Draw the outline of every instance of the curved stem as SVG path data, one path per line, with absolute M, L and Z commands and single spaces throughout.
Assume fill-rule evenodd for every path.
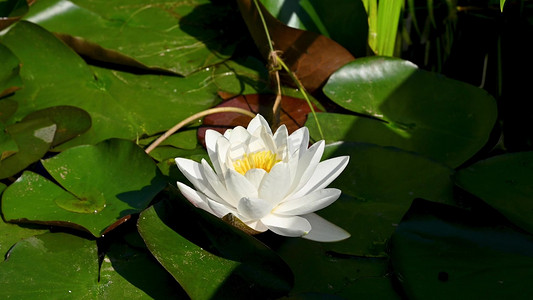
M 255 114 L 247 110 L 239 108 L 233 107 L 217 107 L 219 108 L 214 108 L 202 111 L 191 116 L 185 119 L 171 128 L 167 131 L 150 145 L 145 151 L 148 154 L 166 139 L 174 133 L 186 125 L 197 119 L 204 117 L 211 114 L 226 112 L 234 112 L 249 116 L 253 118 Z

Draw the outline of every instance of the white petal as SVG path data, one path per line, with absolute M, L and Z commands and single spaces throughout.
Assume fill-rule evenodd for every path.
M 237 215 L 237 210 L 232 207 L 228 206 L 225 205 L 218 202 L 214 201 L 208 199 L 208 204 L 211 209 L 213 212 L 213 214 L 220 218 L 221 218 L 229 213 L 232 213 L 233 215 Z
M 328 206 L 339 198 L 341 191 L 337 189 L 331 188 L 329 189 L 321 189 L 309 194 L 299 198 L 292 200 L 287 201 L 279 205 L 275 210 L 275 214 L 286 215 L 301 215 L 311 213 L 321 209 Z
M 318 166 L 324 150 L 324 142 L 323 140 L 314 144 L 302 154 L 301 152 L 296 173 L 293 177 L 292 185 L 290 191 L 297 191 L 308 182 L 310 178 L 314 175 L 316 167 Z
M 247 171 L 245 175 L 246 179 L 251 183 L 259 190 L 260 185 L 264 177 L 267 173 L 264 169 L 262 169 L 255 168 Z
M 272 135 L 271 128 L 270 130 L 270 126 L 268 123 L 264 118 L 264 117 L 259 114 L 257 114 L 251 121 L 248 126 L 247 129 L 250 133 L 252 133 L 256 131 L 258 127 L 265 127 L 265 128 L 270 135 Z
M 222 136 L 221 136 L 217 139 L 215 155 L 217 155 L 217 165 L 213 160 L 212 162 L 214 166 L 216 172 L 219 177 L 219 178 L 223 179 L 224 175 L 227 171 L 228 169 L 226 159 L 227 161 L 227 155 L 230 144 L 226 137 Z
M 269 214 L 273 207 L 273 206 L 270 202 L 260 198 L 252 198 L 244 197 L 240 199 L 237 209 L 238 209 L 238 213 L 251 220 L 255 220 L 260 219 L 266 215 Z
M 183 195 L 186 198 L 195 206 L 204 210 L 214 215 L 216 215 L 213 210 L 209 207 L 207 197 L 186 185 L 180 182 L 177 182 L 177 185 L 180 191 Z
M 322 189 L 329 185 L 333 180 L 337 178 L 347 165 L 349 161 L 349 156 L 340 156 L 342 157 L 337 157 L 326 160 L 318 164 L 313 175 L 305 185 L 295 192 L 292 196 L 295 197 L 300 197 L 310 193 L 317 190 Z
M 268 230 L 268 226 L 267 228 L 260 220 L 254 220 L 252 221 L 244 222 L 247 226 L 255 230 L 260 232 L 264 232 L 264 231 Z
M 208 129 L 205 133 L 205 141 L 208 154 L 211 161 L 216 172 L 219 173 L 220 171 L 218 157 L 216 153 L 217 141 L 220 136 L 222 136 L 219 132 L 214 130 Z
M 299 151 L 301 154 L 308 148 L 309 142 L 309 133 L 307 127 L 302 127 L 292 133 L 288 138 L 289 152 L 291 155 L 294 153 Z
M 233 207 L 234 209 L 237 205 L 237 202 L 233 202 L 233 198 L 227 190 L 225 184 L 219 180 L 219 178 L 213 171 L 209 165 L 205 160 L 202 160 L 203 175 L 205 176 L 208 185 L 219 197 L 212 197 L 212 199 L 224 205 Z
M 275 133 L 273 139 L 275 143 L 276 147 L 276 153 L 275 153 L 279 159 L 286 161 L 288 154 L 289 151 L 288 146 L 288 133 L 287 129 L 285 125 L 281 125 Z
M 251 153 L 268 150 L 274 152 L 276 148 L 271 134 L 268 133 L 265 127 L 259 127 L 252 135 L 249 141 L 248 146 L 248 152 Z
M 252 198 L 258 198 L 258 193 L 256 187 L 251 183 L 241 174 L 233 170 L 229 170 L 225 179 L 227 189 L 233 198 L 233 202 L 238 203 L 241 198 L 245 197 Z
M 259 197 L 264 199 L 270 202 L 274 206 L 281 202 L 284 198 L 288 191 L 291 185 L 291 175 L 289 169 L 289 165 L 286 163 L 281 163 L 281 162 L 274 165 L 269 173 L 265 175 L 259 189 Z
M 234 128 L 232 133 L 229 139 L 229 147 L 228 151 L 229 155 L 228 157 L 233 161 L 242 158 L 244 154 L 249 152 L 248 147 L 249 141 L 251 137 L 250 133 L 247 130 L 240 126 Z
M 313 213 L 302 216 L 310 223 L 312 227 L 311 231 L 306 235 L 302 237 L 314 241 L 325 242 L 333 242 L 340 241 L 346 239 L 350 237 L 349 233 L 343 229 L 319 216 L 316 214 Z
M 272 214 L 270 214 L 260 220 L 265 225 L 272 231 L 280 235 L 292 237 L 298 237 L 308 233 L 311 229 L 310 223 L 304 218 L 297 216 L 283 216 Z
M 184 176 L 193 184 L 196 189 L 200 191 L 208 197 L 215 200 L 220 200 L 220 198 L 217 194 L 214 189 L 212 189 L 204 173 L 204 168 L 198 163 L 192 160 L 188 159 L 180 158 L 176 158 L 175 160 L 178 167 Z M 214 180 L 218 181 L 220 179 L 216 178 Z

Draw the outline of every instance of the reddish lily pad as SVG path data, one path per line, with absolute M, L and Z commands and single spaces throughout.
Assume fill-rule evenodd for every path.
M 286 96 L 282 96 L 280 116 L 280 124 L 286 124 L 289 134 L 291 133 L 304 125 L 311 110 L 307 102 L 302 99 Z M 251 120 L 251 117 L 237 113 L 229 112 L 227 113 L 219 113 L 210 115 L 204 118 L 203 125 L 198 131 L 198 138 L 201 143 L 205 145 L 205 133 L 208 128 L 223 133 L 228 129 L 238 126 L 246 127 Z M 258 113 L 268 118 L 272 115 L 272 108 L 275 99 L 275 95 L 253 94 L 251 95 L 243 95 L 232 98 L 220 104 L 216 107 L 235 107 L 244 109 L 252 112 L 256 114 Z M 315 111 L 320 111 L 317 107 L 313 105 Z

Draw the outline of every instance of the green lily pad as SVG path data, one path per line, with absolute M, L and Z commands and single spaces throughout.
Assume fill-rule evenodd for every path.
M 4 222 L 4 220 L 0 217 L 0 256 L 5 257 L 6 252 L 16 243 L 21 240 L 28 237 L 48 231 L 38 226 L 20 226 L 16 224 L 12 224 Z M 7 186 L 0 182 L 0 196 L 4 190 Z
M 91 126 L 91 119 L 89 114 L 83 110 L 79 108 L 71 106 L 56 106 L 36 111 L 31 113 L 24 117 L 23 121 L 42 118 L 46 118 L 54 122 L 57 126 L 56 133 L 51 146 L 56 146 L 77 136 L 88 130 Z
M 53 149 L 59 151 L 82 144 L 93 144 L 109 138 L 123 138 L 133 140 L 165 131 L 180 121 L 193 114 L 211 107 L 220 101 L 216 93 L 222 80 L 226 89 L 235 90 L 231 85 L 251 86 L 245 82 L 254 81 L 246 77 L 248 73 L 239 73 L 238 80 L 223 81 L 224 76 L 235 78 L 234 73 L 213 73 L 213 70 L 202 70 L 184 78 L 176 76 L 152 75 L 139 75 L 119 71 L 87 66 L 84 61 L 50 33 L 31 23 L 20 21 L 1 38 L 3 43 L 19 56 L 25 67 L 21 75 L 26 83 L 25 88 L 9 98 L 21 104 L 15 115 L 10 119 L 12 123 L 37 110 L 64 105 L 75 106 L 84 110 L 90 114 L 92 121 L 92 127 L 82 135 Z
M 5 131 L 5 127 L 3 123 L 0 123 L 0 166 L 2 163 L 1 161 L 10 156 L 14 154 L 19 150 L 18 146 L 13 138 Z
M 366 52 L 368 31 L 368 17 L 362 2 L 360 1 L 345 0 L 335 1 L 334 5 L 327 1 L 321 0 L 303 0 L 299 1 L 283 0 L 262 0 L 261 2 L 270 13 L 283 23 L 294 28 L 311 31 L 318 33 L 332 39 L 342 45 L 356 57 L 366 56 Z
M 455 208 L 428 202 L 417 201 L 399 225 L 391 240 L 391 251 L 392 267 L 408 299 L 518 299 L 533 293 L 533 288 L 529 280 L 533 275 L 533 236 L 516 231 L 485 216 L 468 212 Z
M 105 253 L 105 256 L 100 267 L 100 276 L 99 285 L 104 286 L 109 285 L 113 288 L 99 290 L 99 298 L 104 299 L 188 299 L 186 294 L 183 290 L 170 274 L 157 262 L 144 245 L 135 248 L 120 242 L 114 242 Z
M 339 255 L 327 250 L 322 243 L 318 243 L 304 239 L 298 238 L 281 238 L 275 237 L 274 245 L 282 243 L 276 247 L 276 252 L 287 262 L 294 274 L 295 282 L 294 286 L 289 295 L 298 299 L 298 295 L 315 294 L 322 294 L 327 295 L 326 299 L 330 299 L 333 295 L 343 294 L 346 298 L 341 299 L 354 299 L 355 292 L 351 290 L 351 285 L 356 283 L 361 280 L 372 278 L 382 278 L 388 281 L 385 277 L 387 270 L 387 259 L 381 258 L 368 258 L 356 257 L 345 255 Z M 308 299 L 307 296 L 302 299 Z
M 455 168 L 471 157 L 485 145 L 496 120 L 497 111 L 495 99 L 482 89 L 426 71 L 420 70 L 410 62 L 394 58 L 376 57 L 360 58 L 346 65 L 334 73 L 323 88 L 325 94 L 336 103 L 349 110 L 368 115 L 383 121 L 382 123 L 372 123 L 358 119 L 352 119 L 351 128 L 357 128 L 360 121 L 364 127 L 356 130 L 363 132 L 355 135 L 384 135 L 383 138 L 374 138 L 387 146 L 400 146 L 407 150 L 416 151 Z M 346 126 L 342 126 L 340 130 L 347 132 Z
M 50 31 L 61 33 L 64 41 L 81 54 L 106 61 L 142 67 L 167 70 L 186 76 L 196 71 L 223 61 L 231 56 L 236 44 L 236 39 L 240 39 L 239 35 L 231 34 L 233 27 L 227 16 L 231 14 L 231 7 L 227 5 L 216 5 L 207 0 L 181 1 L 168 2 L 164 1 L 123 1 L 119 2 L 75 0 L 77 1 L 56 0 L 36 2 L 25 19 L 38 24 Z
M 0 218 L 0 256 L 4 257 L 9 249 L 15 244 L 21 240 L 38 234 L 42 234 L 48 230 L 38 226 L 22 226 L 17 224 L 13 224 L 4 222 L 2 218 Z
M 386 246 L 389 238 L 414 199 L 423 197 L 436 202 L 453 203 L 453 185 L 450 177 L 452 170 L 447 167 L 419 155 L 394 148 L 388 148 L 369 144 L 342 143 L 327 146 L 324 155 L 324 159 L 344 155 L 350 155 L 350 161 L 346 169 L 330 186 L 342 189 L 343 196 L 330 206 L 320 211 L 320 215 L 348 231 L 352 236 L 348 239 L 340 242 L 324 244 L 327 249 L 341 253 L 361 256 L 376 257 L 386 256 Z
M 165 185 L 165 181 L 156 166 L 143 150 L 130 141 L 113 139 L 94 145 L 81 146 L 69 149 L 51 158 L 42 161 L 43 165 L 50 174 L 65 190 L 40 175 L 27 171 L 3 193 L 2 210 L 6 219 L 47 224 L 53 224 L 87 230 L 96 237 L 104 234 L 108 228 L 120 219 L 143 210 L 154 197 Z
M 493 157 L 476 163 L 467 168 L 461 170 L 455 175 L 455 183 L 465 190 L 478 197 L 500 212 L 512 222 L 533 234 L 533 152 L 519 152 L 506 154 Z
M 18 107 L 18 103 L 15 101 L 5 98 L 7 99 L 2 99 L 0 102 L 0 124 L 6 123 L 9 118 L 16 112 Z
M 21 88 L 23 85 L 22 81 L 19 75 L 20 69 L 20 62 L 18 58 L 12 53 L 10 49 L 1 44 L 0 45 L 0 56 L 2 59 L 2 63 L 0 66 L 0 98 L 13 92 Z M 3 111 L 0 115 L 0 121 L 2 118 Z
M 5 261 L 0 264 L 0 294 L 1 298 L 31 299 L 46 298 L 61 299 L 65 298 L 86 299 L 120 299 L 128 298 L 141 299 L 168 298 L 176 296 L 176 289 L 164 284 L 168 283 L 167 274 L 154 262 L 147 255 L 135 250 L 112 247 L 103 259 L 100 269 L 96 242 L 63 233 L 47 233 L 27 238 L 16 244 L 9 252 Z M 143 278 L 144 283 L 133 280 L 131 274 L 125 274 L 123 265 L 126 254 L 131 261 L 130 270 L 135 270 L 138 276 Z M 144 273 L 135 268 L 144 268 Z M 145 287 L 148 282 L 152 287 Z
M 36 119 L 11 125 L 5 128 L 12 140 L 8 139 L 2 138 L 7 145 L 8 151 L 14 151 L 13 145 L 13 141 L 16 143 L 17 152 L 9 155 L 0 161 L 0 179 L 12 176 L 19 172 L 31 164 L 39 160 L 49 149 L 54 138 L 57 126 L 51 121 L 47 119 Z M 2 145 L 3 156 L 6 149 Z
M 138 223 L 138 229 L 148 248 L 154 256 L 180 284 L 191 298 L 196 299 L 228 298 L 237 299 L 266 298 L 276 298 L 287 293 L 292 285 L 292 275 L 283 261 L 269 249 L 258 241 L 239 230 L 234 228 L 213 216 L 196 208 L 182 200 L 176 199 L 171 202 L 167 201 L 157 203 L 141 213 Z

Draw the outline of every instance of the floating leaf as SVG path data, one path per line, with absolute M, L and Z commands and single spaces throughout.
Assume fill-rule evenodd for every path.
M 231 12 L 229 5 L 217 5 L 208 0 L 180 1 L 169 2 L 160 0 L 147 3 L 143 1 L 126 1 L 118 2 L 76 0 L 78 1 L 55 0 L 53 1 L 39 1 L 34 4 L 26 19 L 42 26 L 50 31 L 60 33 L 59 37 L 79 53 L 98 60 L 160 70 L 168 70 L 184 76 L 227 59 L 231 56 L 236 44 L 236 38 L 240 39 L 239 35 L 229 34 L 234 28 L 227 17 Z
M 9 252 L 5 261 L 0 264 L 0 294 L 1 298 L 33 299 L 46 298 L 60 299 L 67 298 L 84 299 L 135 298 L 152 299 L 157 297 L 168 298 L 176 295 L 171 287 L 155 280 L 165 279 L 166 274 L 145 255 L 131 249 L 118 255 L 114 246 L 103 260 L 101 269 L 99 271 L 99 260 L 96 242 L 63 233 L 48 233 L 27 238 L 16 244 Z M 143 267 L 144 273 L 137 271 L 136 276 L 142 277 L 142 282 L 132 280 L 131 274 L 124 274 L 123 261 L 128 254 L 134 266 Z M 145 288 L 147 280 L 154 286 L 146 291 L 139 287 Z
M 476 163 L 467 168 L 460 170 L 455 177 L 455 181 L 460 187 L 481 199 L 500 212 L 512 222 L 533 234 L 533 152 L 519 152 L 506 154 L 493 157 Z
M 47 119 L 36 119 L 11 125 L 5 129 L 9 135 L 16 144 L 18 151 L 0 161 L 0 179 L 12 176 L 19 172 L 31 164 L 39 160 L 49 149 L 54 138 L 57 126 L 51 121 Z M 8 138 L 7 143 L 11 144 L 8 151 L 13 151 L 12 143 Z
M 418 151 L 452 167 L 456 167 L 474 155 L 487 141 L 495 122 L 497 113 L 495 100 L 486 92 L 476 87 L 429 72 L 420 70 L 410 62 L 398 59 L 379 57 L 360 58 L 341 68 L 331 76 L 324 88 L 324 93 L 336 103 L 349 110 L 372 116 L 385 122 L 381 123 L 361 121 L 370 132 L 363 132 L 367 135 L 384 134 L 385 129 L 391 131 L 384 138 L 376 137 L 372 140 L 385 145 L 404 145 L 406 150 Z M 350 125 L 358 127 L 358 120 Z M 361 133 L 364 129 L 354 129 Z M 386 143 L 387 138 L 392 142 Z M 396 137 L 391 137 L 392 132 Z M 401 143 L 401 139 L 407 140 Z
M 345 255 L 340 255 L 328 251 L 324 244 L 299 238 L 283 238 L 283 240 L 277 242 L 282 244 L 277 247 L 276 252 L 284 259 L 294 272 L 295 284 L 291 292 L 292 299 L 298 299 L 299 294 L 306 295 L 303 299 L 315 299 L 307 297 L 307 293 L 314 294 L 322 293 L 328 295 L 323 298 L 318 297 L 317 299 L 329 299 L 334 295 L 343 294 L 346 298 L 341 299 L 353 299 L 354 294 L 348 290 L 352 284 L 356 283 L 360 280 L 371 278 L 382 278 L 388 281 L 385 275 L 387 272 L 387 260 L 382 258 L 372 258 L 352 257 Z
M 144 135 L 151 135 L 166 130 L 192 114 L 210 107 L 219 101 L 216 95 L 217 89 L 212 80 L 212 71 L 207 70 L 198 72 L 186 78 L 174 76 L 150 75 L 141 76 L 129 73 L 99 68 L 89 68 L 81 58 L 51 34 L 38 26 L 21 20 L 2 37 L 2 42 L 20 57 L 25 66 L 23 76 L 25 88 L 9 98 L 21 104 L 30 103 L 32 105 L 21 105 L 11 120 L 17 120 L 34 111 L 54 106 L 66 105 L 79 107 L 90 114 L 92 121 L 92 127 L 86 133 L 55 148 L 59 151 L 81 144 L 93 144 L 112 137 L 134 140 Z
M 3 193 L 2 210 L 6 220 L 16 220 L 46 224 L 54 224 L 87 230 L 95 236 L 100 236 L 116 222 L 123 222 L 125 218 L 144 209 L 153 198 L 165 186 L 165 181 L 152 161 L 141 148 L 128 141 L 115 139 L 102 142 L 96 145 L 88 145 L 71 148 L 51 158 L 42 161 L 43 165 L 50 174 L 66 191 L 40 175 L 27 171 Z
M 520 298 L 533 293 L 533 288 L 528 280 L 533 276 L 533 237 L 513 230 L 496 222 L 492 218 L 439 204 L 417 201 L 398 227 L 391 240 L 391 255 L 394 271 L 408 299 L 471 299 L 488 298 L 493 299 Z
M 2 163 L 1 161 L 10 156 L 18 152 L 18 147 L 16 143 L 13 139 L 5 130 L 5 126 L 1 122 L 0 125 L 0 166 Z
M 0 256 L 5 257 L 6 252 L 17 242 L 25 238 L 38 234 L 44 233 L 47 230 L 36 226 L 20 226 L 16 224 L 12 224 L 4 222 L 4 220 L 0 217 Z M 0 182 L 0 196 L 4 190 L 7 186 Z
M 20 69 L 20 62 L 18 58 L 12 53 L 10 49 L 1 44 L 0 45 L 0 56 L 2 59 L 2 63 L 0 66 L 0 98 L 1 98 L 21 88 L 23 85 L 22 81 L 19 75 Z M 0 120 L 5 119 L 3 109 L 5 108 L 4 105 L 0 104 Z M 0 27 L 1 25 L 1 19 L 0 21 Z
M 56 146 L 81 134 L 88 130 L 91 126 L 91 119 L 89 114 L 83 110 L 79 108 L 71 106 L 57 106 L 33 112 L 24 117 L 23 121 L 45 118 L 50 120 L 56 124 L 57 128 L 52 144 L 52 146 Z
M 191 298 L 196 299 L 229 298 L 236 299 L 265 298 L 276 298 L 287 293 L 292 283 L 292 278 L 289 270 L 282 260 L 269 249 L 258 241 L 239 230 L 224 223 L 217 218 L 195 208 L 181 200 L 176 199 L 171 203 L 167 201 L 158 203 L 142 212 L 139 218 L 138 225 L 139 231 L 153 255 L 180 284 Z
M 415 198 L 421 197 L 438 202 L 449 203 L 453 201 L 452 196 L 453 185 L 450 178 L 452 170 L 445 166 L 418 155 L 398 149 L 381 147 L 376 145 L 349 143 L 342 143 L 327 146 L 324 155 L 324 159 L 344 155 L 350 155 L 350 161 L 346 169 L 330 186 L 340 188 L 344 195 L 333 204 L 318 212 L 321 216 L 350 232 L 351 237 L 344 241 L 324 245 L 326 249 L 348 254 L 373 257 L 386 256 L 385 250 L 388 239 Z
M 324 36 L 313 32 L 300 30 L 286 26 L 275 18 L 259 3 L 265 22 L 270 34 L 274 49 L 282 52 L 281 57 L 287 65 L 296 75 L 308 91 L 313 91 L 319 88 L 327 79 L 331 74 L 343 65 L 355 59 L 347 50 L 337 43 L 330 39 Z M 264 58 L 268 60 L 270 51 L 269 42 L 266 37 L 265 30 L 257 9 L 252 0 L 239 0 L 237 1 L 241 13 L 256 45 Z M 292 83 L 291 79 L 286 79 L 287 82 Z
M 100 267 L 99 283 L 102 287 L 108 285 L 112 288 L 104 289 L 100 289 L 99 296 L 102 299 L 136 299 L 140 298 L 153 299 L 187 299 L 187 295 L 179 285 L 153 257 L 143 244 L 135 248 L 124 243 L 114 242 L 107 251 Z
M 16 224 L 5 223 L 0 217 L 0 257 L 5 257 L 6 253 L 13 245 L 23 239 L 39 234 L 41 234 L 47 231 L 46 229 L 36 226 L 23 226 Z
M 359 57 L 366 56 L 366 52 L 368 31 L 368 24 L 366 11 L 361 1 L 343 0 L 337 0 L 333 6 L 329 1 L 319 0 L 304 0 L 300 1 L 282 0 L 262 0 L 261 2 L 270 13 L 283 23 L 294 28 L 315 32 L 332 39 L 350 51 L 354 56 Z

